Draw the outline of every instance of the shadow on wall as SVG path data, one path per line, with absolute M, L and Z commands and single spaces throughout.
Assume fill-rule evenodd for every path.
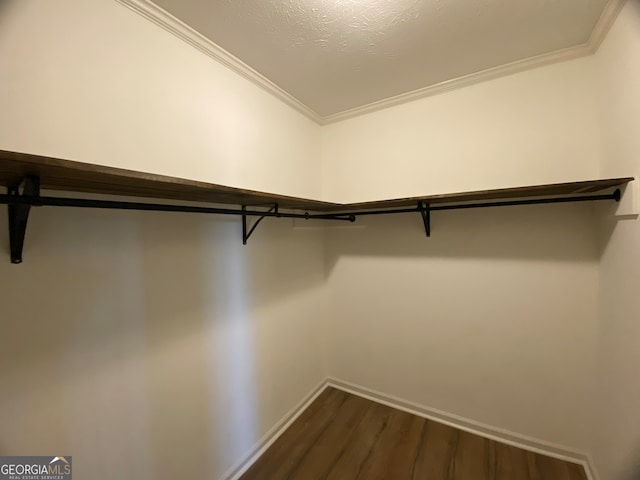
M 629 465 L 626 475 L 623 475 L 622 480 L 640 480 L 640 448 L 635 449 L 635 455 L 627 465 Z
M 594 261 L 597 257 L 597 242 L 593 206 L 584 204 L 560 205 L 517 206 L 453 211 L 433 212 L 431 218 L 431 238 L 426 238 L 420 214 L 408 214 L 358 218 L 356 225 L 366 225 L 366 228 L 339 228 L 329 231 L 330 253 L 327 259 L 329 272 L 333 269 L 340 256 L 470 258 L 568 261 Z
M 324 284 L 322 251 L 313 239 L 318 233 L 292 231 L 290 224 L 265 221 L 246 247 L 242 246 L 239 220 L 183 214 L 42 209 L 32 209 L 22 265 L 10 265 L 7 231 L 0 232 L 0 274 L 3 334 L 0 338 L 0 447 L 0 454 L 24 455 L 65 450 L 77 458 L 75 464 L 79 477 L 108 478 L 115 461 L 128 478 L 150 479 L 179 478 L 218 478 L 253 445 L 269 426 L 294 405 L 276 405 L 282 412 L 263 419 L 257 367 L 265 374 L 264 358 L 280 347 L 272 341 L 283 336 L 293 320 L 302 331 L 308 319 L 293 317 L 291 303 Z M 284 368 L 266 375 L 274 384 L 291 373 Z M 292 357 L 285 364 L 299 370 L 304 362 Z M 309 390 L 318 379 L 309 378 L 310 385 L 300 384 L 300 396 Z M 6 208 L 1 208 L 0 225 L 7 225 Z M 263 338 L 270 329 L 274 338 Z
M 282 261 L 296 254 L 286 245 L 272 249 L 274 234 L 281 240 L 293 233 L 287 225 L 281 233 L 276 225 L 261 224 L 261 231 L 251 238 L 251 245 L 243 247 L 239 222 L 193 215 L 147 213 L 143 214 L 97 211 L 90 213 L 68 209 L 33 209 L 26 237 L 23 265 L 10 265 L 8 235 L 6 229 L 0 233 L 0 274 L 3 280 L 3 324 L 18 328 L 47 326 L 47 334 L 66 330 L 88 320 L 80 314 L 106 309 L 111 311 L 131 306 L 125 301 L 144 300 L 145 309 L 134 312 L 147 318 L 149 324 L 161 333 L 154 345 L 160 348 L 192 333 L 184 319 L 214 319 L 233 303 L 231 296 L 237 293 L 234 282 L 244 284 L 246 297 L 234 301 L 242 301 L 247 315 L 318 285 L 319 279 L 307 274 L 301 262 Z M 32 351 L 17 367 L 24 367 L 57 346 L 55 334 L 49 342 L 42 338 L 42 344 L 31 343 Z M 110 340 L 110 335 L 128 336 L 127 327 L 136 328 L 136 322 L 121 322 L 125 330 L 107 329 L 98 341 L 103 345 Z M 7 225 L 6 209 L 0 209 L 0 224 Z M 57 322 L 45 322 L 46 317 L 55 318 Z
M 0 16 L 6 14 L 9 8 L 12 6 L 16 5 L 18 2 L 18 0 L 0 0 Z
M 606 202 L 597 206 L 595 210 L 598 221 L 598 236 L 599 258 L 602 258 L 617 227 L 622 223 L 632 222 L 638 219 L 638 215 L 634 214 L 615 216 L 619 206 L 617 203 L 610 203 Z
M 586 450 L 590 427 L 591 369 L 597 321 L 598 256 L 596 222 L 592 205 L 578 204 L 500 207 L 432 213 L 432 238 L 426 238 L 419 213 L 365 218 L 366 228 L 335 228 L 327 232 L 327 276 L 331 302 L 329 320 L 337 334 L 330 339 L 328 358 L 330 373 L 338 378 L 444 412 L 572 449 Z

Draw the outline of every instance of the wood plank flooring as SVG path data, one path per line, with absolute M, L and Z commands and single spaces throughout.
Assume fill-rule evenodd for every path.
M 588 480 L 582 466 L 533 453 L 472 434 L 355 396 L 333 388 L 327 388 L 240 479 L 242 480 L 489 480 Z

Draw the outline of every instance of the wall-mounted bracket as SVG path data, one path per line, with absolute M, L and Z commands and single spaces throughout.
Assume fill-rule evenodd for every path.
M 252 234 L 258 225 L 267 215 L 262 216 L 257 219 L 251 228 L 247 231 L 247 217 L 246 212 L 247 210 L 244 204 L 242 207 L 242 227 L 243 245 L 246 245 L 249 238 Z M 278 204 L 276 204 L 267 211 L 268 214 L 275 213 L 275 216 L 279 218 L 280 216 L 279 211 Z M 304 213 L 306 214 L 308 219 L 308 213 Z
M 430 205 L 419 200 L 418 204 L 418 208 L 421 214 L 423 221 L 425 229 L 426 237 L 430 237 L 431 233 L 431 214 L 430 216 L 431 210 Z
M 11 262 L 15 264 L 22 263 L 22 255 L 27 224 L 30 211 L 31 205 L 27 204 L 8 204 L 9 233 Z M 40 179 L 36 176 L 27 176 L 18 184 L 8 187 L 7 192 L 9 197 L 18 197 L 22 196 L 39 197 L 40 193 Z

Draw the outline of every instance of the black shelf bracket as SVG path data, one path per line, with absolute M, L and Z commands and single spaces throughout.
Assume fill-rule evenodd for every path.
M 278 204 L 275 204 L 267 211 L 265 215 L 259 217 L 255 222 L 251 228 L 247 231 L 247 217 L 246 213 L 247 209 L 245 205 L 242 206 L 242 233 L 243 245 L 246 245 L 248 240 L 253 233 L 256 228 L 260 223 L 268 214 L 275 213 L 275 216 L 279 218 L 280 217 Z
M 423 220 L 426 236 L 427 237 L 431 237 L 431 208 L 429 204 L 421 201 L 418 204 L 418 208 L 421 214 Z
M 32 204 L 13 204 L 9 203 L 8 206 L 10 249 L 11 262 L 15 264 L 22 264 L 22 256 L 27 224 L 30 211 Z M 8 197 L 20 197 L 24 196 L 35 197 L 39 197 L 40 193 L 40 179 L 36 176 L 28 176 L 23 178 L 20 183 L 8 187 L 7 191 Z

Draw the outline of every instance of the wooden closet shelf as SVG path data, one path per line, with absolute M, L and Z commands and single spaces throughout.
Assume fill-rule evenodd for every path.
M 47 206 L 181 212 L 232 215 L 242 216 L 242 239 L 245 244 L 261 220 L 266 217 L 279 217 L 324 220 L 355 221 L 357 217 L 365 215 L 420 213 L 427 238 L 431 232 L 431 211 L 548 203 L 620 200 L 620 187 L 634 179 L 630 177 L 445 194 L 346 204 L 333 203 L 235 188 L 191 180 L 23 153 L 0 150 L 0 184 L 7 186 L 7 194 L 0 194 L 0 204 L 8 204 L 9 210 L 11 261 L 20 264 L 29 211 L 32 206 Z M 87 199 L 40 196 L 40 189 L 181 201 L 204 202 L 212 206 L 181 205 L 113 200 Z M 248 229 L 248 217 L 258 217 L 257 221 Z M 241 206 L 234 208 L 222 208 L 217 204 Z
M 17 184 L 26 176 L 40 176 L 40 187 L 44 189 L 86 193 L 91 193 L 222 204 L 256 206 L 278 204 L 280 208 L 322 212 L 355 211 L 416 206 L 419 201 L 432 205 L 441 203 L 494 201 L 519 198 L 550 197 L 595 193 L 622 186 L 634 179 L 630 177 L 497 189 L 444 194 L 345 204 L 327 202 L 236 188 L 186 179 L 36 155 L 0 150 L 0 184 L 7 186 Z
M 277 203 L 283 208 L 319 211 L 336 206 L 331 203 L 224 186 L 180 178 L 55 158 L 0 150 L 0 184 L 7 186 L 18 183 L 26 176 L 39 176 L 42 189 L 76 192 L 141 197 L 149 198 L 240 205 L 271 205 Z

